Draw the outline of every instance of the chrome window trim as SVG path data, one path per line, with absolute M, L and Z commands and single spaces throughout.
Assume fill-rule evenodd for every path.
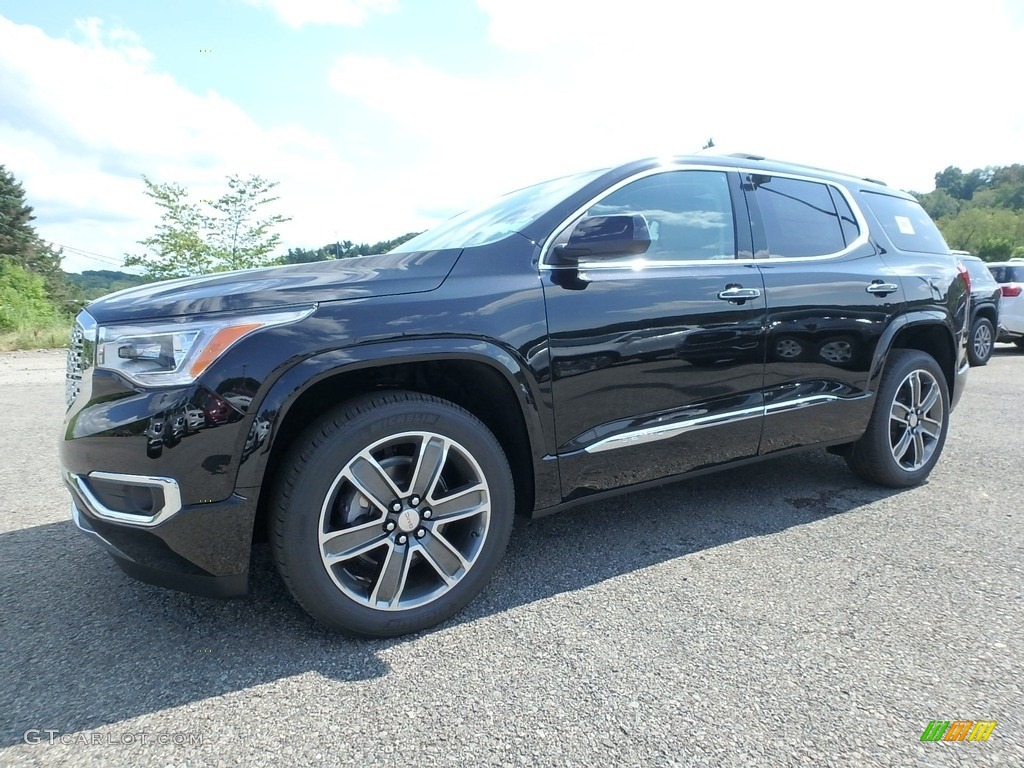
M 93 471 L 84 476 L 68 473 L 68 480 L 80 493 L 90 512 L 98 518 L 111 522 L 139 527 L 151 528 L 161 524 L 181 510 L 182 506 L 180 490 L 177 482 L 170 478 L 133 475 L 98 471 Z M 149 516 L 123 512 L 106 507 L 91 490 L 86 481 L 90 478 L 111 481 L 131 485 L 162 489 L 164 505 Z
M 838 396 L 829 394 L 817 394 L 791 400 L 709 416 L 703 416 L 679 422 L 654 426 L 610 436 L 596 442 L 584 449 L 588 453 L 595 453 L 654 442 L 672 438 L 691 431 L 734 423 L 745 420 L 829 403 L 842 399 Z
M 705 165 L 696 165 L 692 163 L 681 163 L 661 166 L 639 172 L 618 182 L 592 198 L 560 223 L 545 240 L 542 247 L 539 268 L 543 272 L 562 268 L 548 263 L 547 259 L 554 242 L 567 226 L 599 201 L 632 182 L 657 174 L 679 171 L 713 171 L 730 173 L 767 175 L 827 185 L 839 191 L 853 212 L 859 228 L 859 235 L 854 241 L 839 251 L 823 255 L 798 257 L 776 256 L 728 259 L 682 260 L 669 260 L 647 261 L 641 257 L 627 261 L 606 262 L 602 261 L 579 262 L 578 270 L 592 269 L 642 271 L 648 268 L 676 268 L 685 266 L 766 264 L 773 262 L 811 262 L 838 259 L 869 242 L 869 233 L 867 220 L 850 191 L 839 182 L 803 174 L 737 166 Z

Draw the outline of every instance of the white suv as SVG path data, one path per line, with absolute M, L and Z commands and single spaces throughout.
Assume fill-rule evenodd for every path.
M 993 263 L 987 265 L 996 280 L 1001 286 L 1002 298 L 1000 306 L 1000 326 L 998 336 L 999 341 L 1015 343 L 1020 349 L 1024 349 L 1024 259 L 1015 258 L 1007 262 Z

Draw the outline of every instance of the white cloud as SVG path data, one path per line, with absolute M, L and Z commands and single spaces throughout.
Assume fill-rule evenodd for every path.
M 346 97 L 385 116 L 404 141 L 412 163 L 430 177 L 433 199 L 471 202 L 472 196 L 571 171 L 644 156 L 693 152 L 712 136 L 721 151 L 745 151 L 882 178 L 902 188 L 931 189 L 934 173 L 949 163 L 969 167 L 1017 162 L 1024 137 L 1024 103 L 1006 91 L 1005 76 L 1017 70 L 1024 34 L 1005 6 L 993 0 L 970 3 L 864 1 L 848 13 L 814 2 L 665 3 L 659 0 L 581 4 L 565 0 L 477 0 L 489 19 L 489 37 L 505 54 L 505 69 L 485 77 L 440 70 L 418 60 L 348 55 L 338 58 L 331 77 L 332 86 Z
M 356 26 L 363 24 L 372 13 L 393 13 L 398 7 L 398 0 L 246 0 L 249 4 L 272 9 L 284 23 L 293 28 L 299 28 L 305 25 L 333 25 Z
M 316 246 L 338 235 L 351 238 L 394 232 L 394 222 L 350 164 L 342 161 L 330 140 L 293 123 L 269 128 L 258 125 L 238 106 L 214 91 L 196 95 L 153 67 L 151 56 L 128 30 L 108 29 L 94 18 L 80 23 L 81 43 L 51 38 L 38 28 L 0 19 L 0 157 L 25 187 L 37 217 L 36 226 L 43 238 L 107 257 L 102 262 L 68 255 L 64 267 L 71 270 L 116 265 L 125 251 L 138 252 L 137 241 L 152 232 L 159 212 L 143 193 L 142 173 L 158 181 L 174 181 L 186 185 L 197 199 L 221 195 L 228 173 L 256 173 L 279 182 L 280 211 L 294 218 L 280 230 L 287 245 Z M 349 221 L 337 223 L 341 211 L 350 211 L 363 230 L 354 232 Z

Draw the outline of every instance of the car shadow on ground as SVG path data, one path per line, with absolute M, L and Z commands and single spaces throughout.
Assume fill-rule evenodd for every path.
M 255 548 L 250 597 L 227 601 L 198 598 L 140 584 L 123 575 L 103 552 L 67 521 L 0 534 L 0 749 L 21 742 L 27 728 L 58 729 L 64 733 L 88 730 L 312 671 L 337 681 L 369 680 L 389 673 L 380 652 L 410 639 L 364 641 L 348 639 L 322 630 L 294 604 L 272 567 L 265 545 Z M 517 523 L 507 555 L 487 590 L 461 614 L 440 627 L 449 628 L 737 540 L 772 534 L 855 510 L 894 493 L 859 483 L 840 460 L 821 451 L 737 469 L 575 508 L 553 516 Z

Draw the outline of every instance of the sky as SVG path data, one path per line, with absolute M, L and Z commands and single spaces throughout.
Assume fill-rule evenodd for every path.
M 142 177 L 185 185 L 196 200 L 220 197 L 229 175 L 259 175 L 279 183 L 274 211 L 292 218 L 280 227 L 282 254 L 287 247 L 315 248 L 338 239 L 372 243 L 423 229 L 480 202 L 533 182 L 646 157 L 695 153 L 711 138 L 718 153 L 748 152 L 885 180 L 891 186 L 925 192 L 934 188 L 934 174 L 951 165 L 966 169 L 1024 162 L 1024 101 L 1016 90 L 1024 47 L 1023 0 L 862 0 L 847 4 L 785 0 L 690 0 L 156 0 L 0 0 L 0 162 L 24 185 L 40 236 L 64 248 L 66 270 L 115 269 L 159 223 L 159 208 L 145 195 Z

